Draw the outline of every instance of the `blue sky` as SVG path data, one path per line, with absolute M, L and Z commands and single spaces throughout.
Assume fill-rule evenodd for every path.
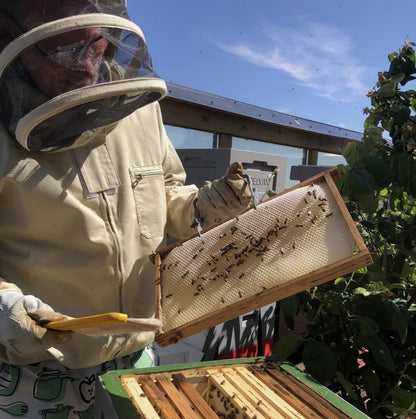
M 151 1 L 127 0 L 131 17 L 144 31 L 156 72 L 167 81 L 258 106 L 324 123 L 362 132 L 364 117 L 362 109 L 370 103 L 365 93 L 375 84 L 378 71 L 388 69 L 388 54 L 402 47 L 407 35 L 410 41 L 416 41 L 415 24 L 416 0 L 397 1 L 345 0 L 213 0 L 206 1 L 188 0 L 155 0 Z

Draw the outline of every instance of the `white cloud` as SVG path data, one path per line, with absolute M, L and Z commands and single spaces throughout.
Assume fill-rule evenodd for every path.
M 271 68 L 290 76 L 300 85 L 314 90 L 316 95 L 340 102 L 346 102 L 361 99 L 367 91 L 365 84 L 361 81 L 366 69 L 359 62 L 354 56 L 353 45 L 349 37 L 336 27 L 312 22 L 303 23 L 298 29 L 291 29 L 283 27 L 269 26 L 263 28 L 265 37 L 261 45 L 254 45 L 246 43 L 232 44 L 221 43 L 217 45 L 225 51 L 240 57 L 256 66 Z

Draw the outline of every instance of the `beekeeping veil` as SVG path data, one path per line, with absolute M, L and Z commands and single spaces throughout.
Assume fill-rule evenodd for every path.
M 85 144 L 101 132 L 109 132 L 117 122 L 140 107 L 162 98 L 166 93 L 166 85 L 154 72 L 143 34 L 139 27 L 129 20 L 125 0 L 11 0 L 9 5 L 0 5 L 0 115 L 3 123 L 23 147 L 31 151 L 49 151 L 64 150 Z

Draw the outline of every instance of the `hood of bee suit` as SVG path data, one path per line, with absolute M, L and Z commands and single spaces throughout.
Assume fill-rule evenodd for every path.
M 15 0 L 16 5 L 0 6 L 0 119 L 26 150 L 47 152 L 65 150 L 83 145 L 95 138 L 99 133 L 111 130 L 117 122 L 141 107 L 160 99 L 166 95 L 166 84 L 154 72 L 143 34 L 140 28 L 129 19 L 124 0 L 31 0 L 23 1 Z

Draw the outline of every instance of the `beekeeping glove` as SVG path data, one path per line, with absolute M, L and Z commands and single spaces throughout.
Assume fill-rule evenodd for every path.
M 243 168 L 240 162 L 233 162 L 227 169 L 224 177 L 213 181 L 205 181 L 204 186 L 198 191 L 198 195 L 196 203 L 196 218 L 201 220 L 203 227 L 208 227 L 244 210 L 249 206 L 251 198 L 251 193 L 250 188 L 243 176 Z
M 20 354 L 25 354 L 35 352 L 52 347 L 54 345 L 68 342 L 73 337 L 73 332 L 51 331 L 42 326 L 50 321 L 54 320 L 64 320 L 66 317 L 59 313 L 53 311 L 51 307 L 32 295 L 24 295 L 18 291 L 4 291 L 0 293 L 0 343 L 5 346 L 7 350 L 12 350 Z

